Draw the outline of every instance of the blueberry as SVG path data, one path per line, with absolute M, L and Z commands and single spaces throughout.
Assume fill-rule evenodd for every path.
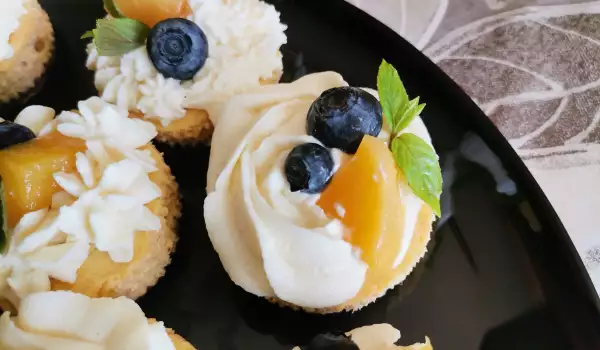
M 2 149 L 18 144 L 26 142 L 35 138 L 35 134 L 28 128 L 22 125 L 14 123 L 7 121 L 2 121 L 0 124 L 0 149 Z
M 343 334 L 338 334 L 329 333 L 318 335 L 314 338 L 305 346 L 300 347 L 301 350 L 360 350 L 357 344 L 349 337 Z
M 189 20 L 181 18 L 172 18 L 157 23 L 150 31 L 147 41 L 147 50 L 150 58 L 157 70 L 163 75 L 168 78 L 173 78 L 179 80 L 190 80 L 205 65 L 208 55 L 208 42 L 206 36 L 200 27 L 195 23 Z
M 313 143 L 305 143 L 294 147 L 288 155 L 285 162 L 285 173 L 291 189 L 294 192 L 300 191 L 313 194 L 321 192 L 328 184 L 332 176 L 334 166 L 334 162 L 329 150 L 319 144 Z
M 377 98 L 362 89 L 351 87 L 339 87 L 327 90 L 318 97 L 309 109 L 307 121 L 307 132 L 319 140 L 326 146 L 332 148 L 338 148 L 349 154 L 355 153 L 365 135 L 377 136 L 381 131 L 383 119 L 381 106 Z

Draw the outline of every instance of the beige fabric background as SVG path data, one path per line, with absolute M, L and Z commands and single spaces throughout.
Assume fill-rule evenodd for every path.
M 597 222 L 600 214 L 600 1 L 537 0 L 348 0 L 382 21 L 402 35 L 425 53 L 465 89 L 494 122 L 508 139 L 534 175 L 558 212 L 585 264 L 597 289 L 600 290 L 600 235 Z

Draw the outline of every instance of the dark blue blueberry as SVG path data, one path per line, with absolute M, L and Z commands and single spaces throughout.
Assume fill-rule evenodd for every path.
M 0 149 L 2 149 L 18 144 L 26 142 L 35 138 L 35 134 L 28 128 L 22 125 L 14 123 L 7 121 L 2 121 L 0 124 Z
M 343 334 L 336 334 L 329 333 L 318 335 L 314 338 L 306 345 L 299 348 L 302 350 L 360 350 L 357 344 L 349 337 Z
M 291 189 L 293 192 L 300 191 L 313 194 L 320 193 L 327 185 L 331 179 L 333 172 L 334 162 L 329 150 L 319 144 L 313 143 L 306 143 L 294 147 L 287 157 L 285 163 L 285 173 Z
M 179 80 L 190 80 L 205 64 L 209 53 L 208 42 L 206 36 L 200 27 L 195 23 L 189 20 L 181 18 L 172 18 L 157 23 L 150 31 L 147 41 L 147 50 L 150 58 L 157 70 L 163 75 L 168 78 L 173 78 Z
M 319 140 L 326 146 L 332 148 L 338 148 L 349 154 L 355 154 L 365 134 L 376 136 L 381 132 L 383 119 L 381 106 L 377 98 L 362 89 L 351 87 L 340 87 L 327 90 L 310 106 L 307 121 L 307 132 Z

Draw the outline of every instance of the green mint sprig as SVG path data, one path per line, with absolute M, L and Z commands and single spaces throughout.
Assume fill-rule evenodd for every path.
M 380 66 L 377 81 L 379 98 L 382 106 L 384 116 L 391 130 L 391 137 L 390 148 L 398 167 L 402 172 L 414 193 L 432 208 L 433 212 L 439 217 L 441 213 L 440 206 L 440 197 L 442 190 L 442 177 L 438 157 L 433 148 L 421 138 L 411 133 L 400 133 L 424 110 L 425 104 L 419 104 L 419 97 L 410 100 L 403 84 L 396 69 L 384 60 Z
M 125 18 L 108 18 L 97 20 L 96 29 L 87 32 L 80 38 L 92 38 L 100 56 L 120 56 L 137 48 L 144 45 L 149 33 L 150 28 L 141 22 L 133 19 Z

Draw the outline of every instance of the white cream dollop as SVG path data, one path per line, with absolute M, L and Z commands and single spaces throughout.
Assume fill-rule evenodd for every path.
M 0 255 L 0 299 L 8 300 L 13 306 L 18 307 L 20 300 L 30 294 L 50 290 L 50 277 L 69 283 L 74 283 L 76 279 L 76 272 L 88 256 L 89 246 L 87 240 L 73 240 L 62 233 L 59 227 L 60 216 L 58 210 L 43 209 L 26 214 L 12 231 L 7 251 Z
M 19 27 L 21 17 L 27 13 L 24 0 L 5 0 L 0 2 L 0 61 L 10 59 L 14 54 L 14 50 L 10 42 L 10 37 Z
M 114 299 L 110 298 L 92 298 L 71 292 L 61 291 L 32 294 L 22 301 L 18 315 L 13 317 L 6 311 L 0 318 L 0 348 L 7 350 L 24 350 L 28 349 L 51 350 L 176 350 L 162 322 L 150 324 L 139 306 L 133 301 L 123 297 Z
M 407 346 L 395 345 L 400 340 L 401 336 L 400 332 L 392 326 L 388 324 L 374 324 L 376 325 L 365 326 L 358 328 L 346 333 L 356 344 L 360 350 L 433 350 L 429 338 L 426 337 L 425 343 L 419 343 Z M 294 350 L 300 350 L 297 346 Z
M 101 57 L 92 43 L 88 48 L 87 67 L 96 71 L 95 83 L 103 99 L 132 111 L 142 111 L 145 118 L 159 120 L 164 127 L 183 117 L 187 108 L 204 109 L 212 116 L 228 98 L 234 95 L 260 86 L 261 82 L 279 78 L 283 68 L 280 47 L 287 42 L 285 32 L 286 26 L 280 23 L 279 14 L 273 6 L 260 0 L 188 0 L 193 12 L 188 18 L 200 26 L 207 37 L 209 49 L 208 58 L 205 65 L 192 80 L 183 82 L 162 76 L 154 67 L 148 56 L 146 48 L 142 47 L 118 57 Z
M 42 136 L 54 130 L 71 137 L 80 138 L 86 141 L 87 152 L 76 154 L 76 172 L 71 173 L 59 172 L 52 174 L 60 190 L 53 195 L 51 208 L 26 214 L 9 233 L 10 241 L 6 252 L 0 252 L 0 299 L 5 299 L 18 306 L 19 300 L 34 292 L 50 290 L 50 278 L 69 283 L 75 283 L 78 270 L 87 258 L 91 246 L 108 254 L 113 262 L 126 263 L 133 259 L 135 233 L 139 231 L 158 231 L 161 227 L 161 219 L 146 207 L 149 203 L 161 196 L 160 188 L 149 178 L 149 173 L 157 169 L 149 151 L 139 149 L 147 145 L 157 131 L 150 122 L 128 118 L 128 112 L 95 97 L 79 103 L 80 114 L 65 111 L 40 130 Z M 26 116 L 21 119 L 25 126 L 39 125 L 40 120 Z
M 78 103 L 78 112 L 63 111 L 54 121 L 49 123 L 40 131 L 41 137 L 56 128 L 62 135 L 85 140 L 87 149 L 101 166 L 105 167 L 109 164 L 126 158 L 135 161 L 149 173 L 157 170 L 154 160 L 149 150 L 141 150 L 140 148 L 147 146 L 157 134 L 155 126 L 148 122 L 134 118 L 130 118 L 127 109 L 118 107 L 112 104 L 108 103 L 97 97 L 93 97 Z
M 234 282 L 249 292 L 263 297 L 275 297 L 302 307 L 321 308 L 340 305 L 355 296 L 363 285 L 368 266 L 360 259 L 360 252 L 343 239 L 344 227 L 340 222 L 327 217 L 316 203 L 320 196 L 291 192 L 284 171 L 283 162 L 292 148 L 303 142 L 320 142 L 306 133 L 306 119 L 309 107 L 320 94 L 327 89 L 347 85 L 338 73 L 327 72 L 306 76 L 293 83 L 261 87 L 253 92 L 232 97 L 215 123 L 207 183 L 208 196 L 205 202 L 204 213 L 209 236 L 225 268 Z M 398 186 L 404 206 L 411 208 L 405 211 L 405 228 L 397 263 L 401 262 L 409 247 L 422 201 L 403 200 L 416 198 L 407 186 Z M 427 131 L 419 117 L 407 129 L 430 141 Z M 337 151 L 333 151 L 338 164 L 345 158 Z
M 79 152 L 76 163 L 79 175 L 61 172 L 53 174 L 55 181 L 69 195 L 76 199 L 72 204 L 60 207 L 60 227 L 63 232 L 76 238 L 88 240 L 100 251 L 107 252 L 113 261 L 123 263 L 133 260 L 135 232 L 140 231 L 159 231 L 161 226 L 160 219 L 145 206 L 155 199 L 160 197 L 161 192 L 157 185 L 152 182 L 147 174 L 139 164 L 129 159 L 110 164 L 101 172 L 97 172 L 98 166 L 91 158 Z

